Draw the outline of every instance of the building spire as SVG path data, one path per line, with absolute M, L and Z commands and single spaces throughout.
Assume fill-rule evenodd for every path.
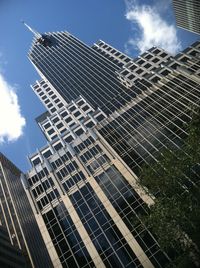
M 33 33 L 36 38 L 41 38 L 42 36 L 40 33 L 33 29 L 27 24 L 23 21 L 21 21 L 29 30 L 30 31 Z

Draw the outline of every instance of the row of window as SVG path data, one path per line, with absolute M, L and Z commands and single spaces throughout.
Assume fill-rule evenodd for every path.
M 35 175 L 29 178 L 28 181 L 30 186 L 34 185 L 36 183 L 46 176 L 48 176 L 49 172 L 48 172 L 47 168 L 45 168 L 39 172 Z
M 37 204 L 40 210 L 41 210 L 47 205 L 56 199 L 58 199 L 60 197 L 59 193 L 57 189 L 52 190 L 54 191 L 49 192 L 46 196 L 42 197 L 38 202 L 37 200 Z
M 40 195 L 42 194 L 49 189 L 54 186 L 54 185 L 53 181 L 51 177 L 48 177 L 47 180 L 43 181 L 42 183 L 38 185 L 34 188 L 33 187 L 32 192 L 35 198 L 36 198 Z
M 75 185 L 79 182 L 86 179 L 85 178 L 85 177 L 82 171 L 81 171 L 77 173 L 72 176 L 63 182 L 63 184 L 62 184 L 66 192 L 67 192 Z
M 48 135 L 49 135 L 51 140 L 57 138 L 57 133 L 56 131 L 50 123 L 46 123 L 44 126 L 45 129 L 48 129 L 47 131 Z M 60 124 L 55 125 L 58 130 L 60 133 L 61 134 L 65 132 L 66 130 L 66 129 L 62 122 L 58 123 Z M 65 121 L 69 126 L 70 128 L 74 126 L 77 123 L 75 122 L 74 122 L 72 118 L 68 116 L 65 120 Z M 74 130 L 75 134 L 78 136 L 82 135 L 84 132 L 84 131 L 80 126 L 78 129 Z M 99 122 L 106 118 L 105 117 L 103 114 L 100 114 L 94 118 L 98 121 Z M 96 124 L 91 120 L 86 122 L 86 127 L 92 127 Z M 84 119 L 84 117 L 80 118 L 79 119 L 79 120 Z M 49 129 L 47 128 L 51 128 Z
M 64 180 L 63 179 L 74 171 L 78 169 L 78 166 L 76 162 L 74 161 L 70 162 L 72 163 L 67 164 L 56 172 L 57 176 L 60 180 Z
M 86 147 L 94 143 L 95 142 L 93 138 L 90 136 L 88 138 L 84 140 L 79 144 L 76 146 L 74 146 L 74 150 L 78 153 L 86 148 L 88 148 Z

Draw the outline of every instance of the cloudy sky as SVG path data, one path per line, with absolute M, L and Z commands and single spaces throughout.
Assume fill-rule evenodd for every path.
M 29 168 L 27 156 L 35 151 L 46 143 L 46 142 L 34 120 L 37 116 L 45 110 L 30 88 L 30 84 L 33 84 L 39 77 L 31 64 L 27 59 L 27 55 L 32 39 L 32 34 L 26 30 L 20 22 L 22 19 L 35 28 L 40 32 L 67 30 L 85 42 L 90 45 L 100 39 L 104 40 L 111 45 L 133 57 L 138 55 L 153 46 L 160 46 L 169 52 L 173 55 L 190 44 L 198 39 L 197 35 L 176 28 L 172 9 L 171 0 L 114 0 L 103 0 L 99 1 L 91 0 L 61 0 L 57 1 L 53 0 L 0 0 L 0 31 L 1 35 L 0 48 L 0 150 L 9 158 L 21 169 L 25 171 Z

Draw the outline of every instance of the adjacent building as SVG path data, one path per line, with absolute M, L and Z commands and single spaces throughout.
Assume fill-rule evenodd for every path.
M 9 238 L 10 244 L 20 252 L 21 251 L 26 261 L 26 267 L 52 267 L 52 265 L 45 245 L 42 238 L 33 213 L 30 206 L 29 201 L 24 190 L 23 185 L 20 178 L 21 172 L 16 166 L 1 153 L 0 154 L 0 223 L 7 233 Z
M 1 225 L 0 227 L 0 266 L 2 267 L 6 267 L 15 268 L 13 267 L 19 268 L 23 268 L 27 267 L 26 261 L 20 249 L 16 247 L 11 244 L 8 233 L 6 231 Z
M 173 6 L 176 20 L 177 26 L 184 29 L 195 33 L 200 34 L 200 19 L 199 21 L 200 13 L 200 2 L 197 0 L 173 0 Z
M 34 31 L 35 37 L 29 55 L 31 61 L 42 78 L 31 87 L 48 110 L 39 116 L 36 120 L 47 140 L 48 144 L 29 157 L 32 168 L 24 177 L 26 191 L 36 218 L 38 225 L 55 267 L 164 267 L 169 264 L 170 258 L 160 248 L 153 234 L 151 234 L 142 221 L 142 215 L 148 213 L 149 206 L 154 203 L 153 197 L 148 196 L 145 191 L 138 183 L 138 178 L 143 165 L 149 165 L 156 160 L 163 149 L 179 147 L 187 135 L 187 123 L 191 120 L 192 114 L 199 107 L 200 87 L 199 60 L 200 42 L 196 43 L 174 57 L 158 47 L 153 47 L 134 60 L 104 42 L 100 41 L 89 47 L 67 32 L 48 33 L 41 35 Z

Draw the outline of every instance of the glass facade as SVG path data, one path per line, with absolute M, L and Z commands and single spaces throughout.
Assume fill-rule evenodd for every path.
M 184 29 L 195 33 L 200 34 L 200 23 L 199 19 L 200 13 L 200 2 L 197 0 L 173 0 L 173 6 L 175 14 L 177 25 L 179 27 Z
M 181 53 L 173 57 L 160 48 L 153 47 L 134 60 L 102 41 L 91 47 L 87 46 L 67 32 L 47 33 L 50 43 L 46 47 L 35 40 L 29 54 L 29 58 L 43 79 L 32 87 L 49 112 L 37 117 L 37 122 L 48 141 L 48 145 L 29 157 L 31 163 L 33 167 L 26 175 L 28 185 L 27 192 L 36 211 L 38 224 L 54 265 L 66 267 L 164 267 L 169 265 L 170 259 L 160 248 L 154 236 L 146 227 L 142 220 L 143 216 L 149 213 L 149 206 L 153 204 L 153 200 L 138 183 L 138 177 L 144 164 L 148 165 L 156 161 L 163 148 L 171 149 L 180 147 L 187 135 L 187 125 L 191 118 L 191 112 L 199 107 L 199 56 L 200 48 L 200 42 L 196 43 Z
M 102 56 L 93 49 L 87 46 L 67 32 L 50 33 L 49 35 L 50 39 L 55 40 L 55 45 L 48 47 L 34 44 L 30 51 L 29 56 L 31 61 L 56 90 L 68 103 L 81 95 L 85 97 L 90 104 L 95 108 L 105 106 L 120 93 L 126 90 L 117 78 L 116 71 L 120 69 L 117 65 L 114 64 L 106 58 Z
M 1 226 L 0 227 L 0 266 L 3 267 L 10 267 L 23 268 L 27 267 L 27 264 L 24 256 L 23 255 L 21 250 L 19 250 L 19 248 L 12 245 L 7 232 L 6 233 L 6 229 Z
M 2 154 L 0 152 L 0 219 L 1 225 L 5 228 L 9 236 L 10 242 L 13 246 L 21 251 L 25 258 L 27 267 L 52 267 L 50 259 L 45 245 L 42 238 L 38 227 L 32 210 L 22 184 L 20 177 L 21 171 Z
M 140 218 L 141 215 L 148 213 L 148 202 L 144 201 L 145 193 L 143 189 L 137 192 L 131 185 L 135 177 L 120 161 L 115 163 L 115 157 L 109 145 L 105 145 L 93 127 L 105 120 L 106 116 L 100 109 L 94 110 L 83 98 L 80 97 L 51 115 L 46 113 L 39 117 L 37 121 L 41 129 L 49 140 L 49 145 L 43 148 L 37 153 L 29 157 L 33 167 L 26 176 L 28 185 L 27 192 L 40 219 L 38 223 L 47 244 L 47 233 L 51 242 L 48 249 L 51 257 L 53 250 L 55 258 L 51 260 L 55 266 L 57 261 L 63 267 L 96 267 L 100 266 L 105 267 L 155 267 L 161 267 L 164 260 L 168 263 L 168 259 L 160 249 L 155 239 L 146 229 Z M 54 133 L 49 134 L 49 130 L 54 127 L 57 134 L 56 138 L 51 138 Z M 65 121 L 70 115 L 74 124 Z M 94 126 L 87 127 L 88 121 L 93 122 Z M 61 128 L 55 127 L 62 124 Z M 134 226 L 133 221 L 138 223 Z M 65 131 L 61 132 L 63 127 Z

